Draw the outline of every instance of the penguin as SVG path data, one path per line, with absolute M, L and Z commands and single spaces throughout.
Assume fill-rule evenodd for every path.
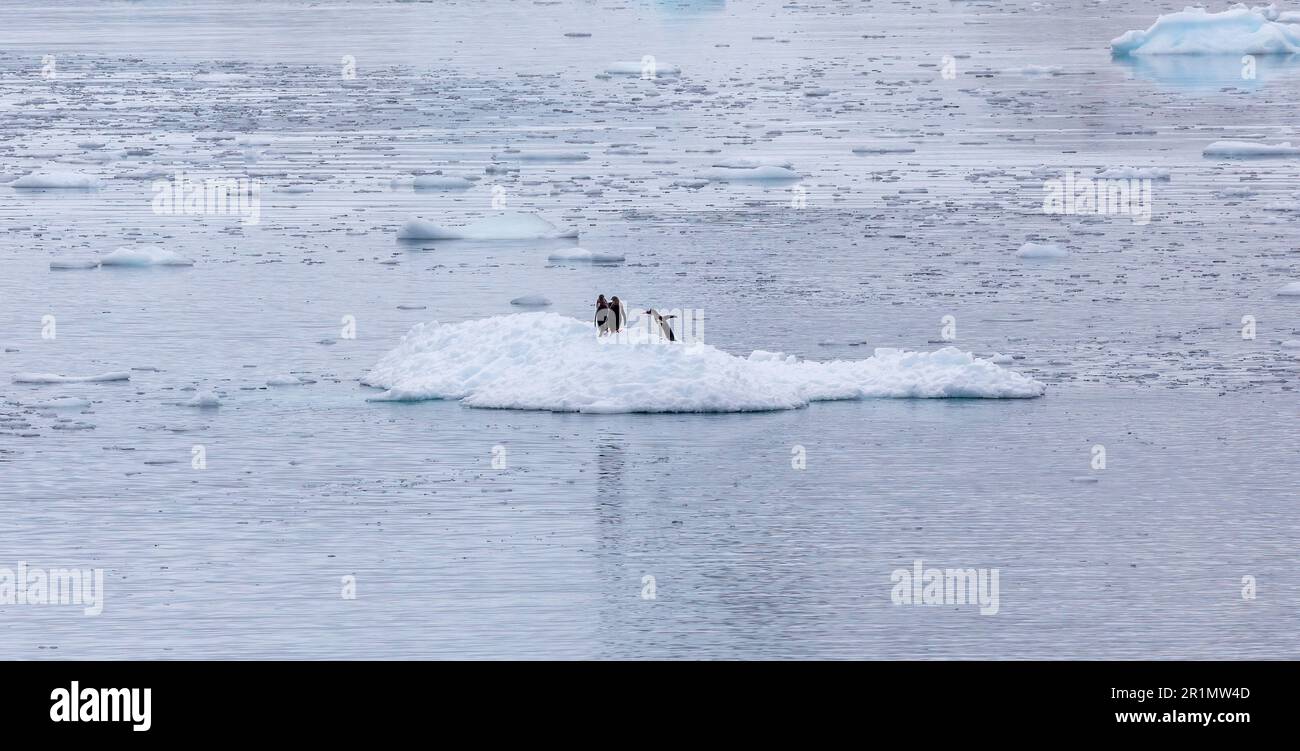
M 677 317 L 675 315 L 663 316 L 653 309 L 647 309 L 644 314 L 651 316 L 652 319 L 657 322 L 664 337 L 671 341 L 677 341 L 668 320 Z
M 616 333 L 622 331 L 626 322 L 626 311 L 624 305 L 616 295 L 610 299 L 609 306 L 614 318 L 613 329 Z
M 598 296 L 594 318 L 594 322 L 600 336 L 610 333 L 614 317 L 603 294 Z

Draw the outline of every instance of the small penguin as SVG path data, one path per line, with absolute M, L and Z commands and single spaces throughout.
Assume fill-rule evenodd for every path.
M 614 316 L 603 294 L 598 296 L 594 320 L 595 325 L 598 331 L 598 335 L 602 336 L 611 332 Z
M 668 321 L 676 317 L 675 315 L 663 316 L 653 309 L 647 309 L 644 314 L 651 316 L 652 319 L 657 322 L 664 337 L 671 341 L 676 341 L 676 338 Z
M 609 306 L 614 316 L 613 329 L 616 332 L 622 331 L 626 322 L 626 311 L 624 305 L 616 295 L 610 299 Z

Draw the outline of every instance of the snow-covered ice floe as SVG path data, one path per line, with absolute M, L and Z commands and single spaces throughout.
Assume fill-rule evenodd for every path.
M 130 377 L 128 372 L 120 371 L 115 371 L 96 375 L 86 376 L 66 376 L 49 373 L 40 373 L 26 372 L 16 374 L 13 378 L 13 383 L 28 384 L 57 384 L 128 381 Z
M 1068 251 L 1063 248 L 1059 245 L 1054 243 L 1043 243 L 1025 242 L 1016 253 L 1016 257 L 1034 259 L 1063 258 L 1069 256 Z
M 589 159 L 589 155 L 584 152 L 551 150 L 527 151 L 516 149 L 506 149 L 502 153 L 495 155 L 496 159 L 503 161 L 512 160 L 535 162 L 569 162 L 584 161 Z
M 90 401 L 84 398 L 70 397 L 57 397 L 41 401 L 30 403 L 28 406 L 40 409 L 82 409 L 90 406 Z
M 1203 148 L 1203 156 L 1210 157 L 1233 158 L 1267 157 L 1274 156 L 1300 156 L 1300 147 L 1294 146 L 1289 142 L 1284 142 L 1276 144 L 1248 141 L 1225 140 L 1215 142 Z
M 619 253 L 599 251 L 593 251 L 578 247 L 575 247 L 552 251 L 548 256 L 548 261 L 559 262 L 618 263 L 625 261 L 625 256 Z
M 713 163 L 703 176 L 707 179 L 715 181 L 784 180 L 796 180 L 801 178 L 800 174 L 794 170 L 791 162 L 769 161 L 752 158 L 734 158 Z
M 656 77 L 661 76 L 677 76 L 681 74 L 680 66 L 670 64 L 655 60 L 652 64 L 650 61 L 622 61 L 609 64 L 604 71 L 609 75 L 622 75 L 639 76 L 648 75 Z
M 1275 6 L 1248 8 L 1242 4 L 1218 13 L 1211 13 L 1202 8 L 1189 7 L 1179 12 L 1161 15 L 1148 29 L 1128 31 L 1111 42 L 1112 54 L 1119 56 L 1161 55 L 1205 55 L 1216 54 L 1245 55 L 1294 54 L 1300 51 L 1300 14 L 1280 12 Z
M 1127 167 L 1109 167 L 1099 171 L 1094 177 L 1101 179 L 1145 179 L 1166 181 L 1171 179 L 1170 170 L 1164 168 L 1148 167 L 1141 168 Z
M 10 183 L 10 187 L 22 189 L 42 189 L 96 190 L 103 187 L 103 181 L 94 176 L 72 171 L 40 171 L 23 176 Z
M 1279 296 L 1300 296 L 1300 281 L 1296 281 L 1287 284 L 1277 290 L 1276 295 Z
M 209 391 L 202 391 L 197 393 L 189 399 L 181 403 L 182 406 L 204 409 L 216 408 L 221 406 L 220 399 L 213 393 Z
M 539 294 L 530 294 L 511 299 L 510 304 L 523 307 L 546 307 L 552 304 L 548 298 Z
M 740 412 L 800 408 L 813 401 L 875 398 L 1030 398 L 1043 395 L 1045 384 L 951 347 L 928 353 L 879 348 L 868 360 L 817 362 L 760 350 L 742 358 L 702 343 L 667 342 L 632 322 L 625 336 L 598 338 L 591 323 L 551 313 L 524 313 L 449 324 L 418 324 L 362 379 L 364 384 L 388 390 L 373 399 L 383 401 L 456 399 L 471 407 L 606 413 L 655 412 Z M 592 378 L 592 372 L 620 374 L 613 378 Z
M 393 178 L 390 182 L 390 187 L 397 188 L 413 188 L 417 190 L 438 190 L 449 191 L 466 190 L 474 186 L 474 182 L 463 177 L 429 174 L 423 174 L 414 176 L 401 176 Z
M 577 237 L 578 231 L 559 227 L 535 214 L 515 212 L 505 212 L 478 220 L 473 224 L 457 227 L 444 227 L 417 217 L 410 218 L 398 231 L 398 239 L 421 240 L 523 240 L 567 238 Z
M 860 144 L 852 148 L 852 153 L 857 154 L 888 154 L 915 153 L 916 147 L 908 143 L 887 141 L 868 141 Z
M 181 256 L 174 251 L 154 246 L 142 245 L 120 247 L 100 258 L 100 263 L 104 266 L 133 267 L 164 266 L 194 266 L 194 261 Z

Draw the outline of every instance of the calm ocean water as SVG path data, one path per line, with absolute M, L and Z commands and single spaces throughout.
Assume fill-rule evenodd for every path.
M 0 606 L 1 658 L 1297 658 L 1297 398 L 1300 299 L 1274 293 L 1296 277 L 1299 160 L 1215 161 L 1200 154 L 1215 139 L 1295 140 L 1296 66 L 1263 60 L 1258 78 L 1243 82 L 1234 60 L 1134 66 L 1110 59 L 1108 40 L 1183 3 L 894 3 L 106 3 L 0 7 L 4 176 L 57 167 L 104 177 L 100 191 L 0 191 L 0 566 L 104 568 L 104 610 L 94 618 L 71 606 Z M 704 309 L 707 342 L 737 355 L 764 348 L 816 359 L 867 358 L 874 346 L 937 349 L 943 317 L 954 316 L 959 348 L 1017 358 L 1008 366 L 1049 384 L 1039 400 L 870 400 L 764 414 L 593 415 L 477 410 L 452 402 L 374 403 L 358 380 L 415 323 L 512 314 L 511 298 L 544 293 L 555 312 L 583 318 L 600 292 L 659 307 Z M 412 214 L 458 225 L 491 211 L 494 184 L 511 207 L 579 228 L 582 247 L 626 254 L 626 264 L 582 267 L 547 263 L 547 252 L 572 241 L 399 243 L 395 230 Z M 1042 213 L 1045 178 L 1109 167 L 1159 167 L 1151 221 Z M 181 172 L 262 180 L 259 219 L 154 214 L 151 181 Z M 999 570 L 1000 608 L 894 605 L 891 575 L 914 564 Z M 193 267 L 51 271 L 50 260 L 91 257 L 127 244 L 157 244 L 196 261 Z M 799 182 L 685 184 L 719 158 L 757 157 L 794 166 Z M 393 177 L 435 171 L 476 179 L 467 191 L 417 191 L 391 185 Z M 9 383 L 21 371 L 81 375 L 126 370 L 129 382 L 41 385 Z M 683 73 L 650 81 L 602 74 L 609 64 L 648 56 Z M 1071 255 L 1051 262 L 1015 258 L 1031 240 L 1060 242 Z M 582 152 L 584 161 L 518 161 L 510 149 Z M 855 144 L 885 138 L 914 152 L 855 156 Z M 216 410 L 181 406 L 200 390 L 220 396 Z M 266 387 L 283 372 L 310 380 L 304 386 Z M 1256 339 L 1241 337 L 1244 316 L 1256 321 Z

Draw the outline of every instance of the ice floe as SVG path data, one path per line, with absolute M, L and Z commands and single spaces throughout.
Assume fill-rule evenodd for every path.
M 1171 179 L 1170 170 L 1164 168 L 1148 167 L 1144 168 L 1124 167 L 1111 167 L 1100 170 L 1094 177 L 1104 179 L 1145 179 L 1166 181 Z
M 211 408 L 215 408 L 221 406 L 221 401 L 215 394 L 209 391 L 201 391 L 186 401 L 182 402 L 182 406 L 206 409 Z
M 551 301 L 545 296 L 538 294 L 531 294 L 518 297 L 511 300 L 510 304 L 523 307 L 543 307 L 551 305 Z
M 1039 259 L 1062 258 L 1069 256 L 1068 251 L 1058 244 L 1052 243 L 1045 243 L 1025 242 L 1016 253 L 1016 257 L 1031 259 Z
M 704 172 L 703 177 L 715 181 L 733 181 L 796 180 L 801 178 L 800 174 L 793 169 L 793 165 L 788 162 L 776 161 L 768 161 L 752 158 L 734 158 L 715 162 Z
M 551 313 L 526 313 L 448 324 L 419 324 L 362 379 L 365 384 L 387 389 L 377 400 L 457 399 L 472 407 L 613 413 L 638 412 L 736 412 L 799 408 L 813 401 L 871 398 L 1031 398 L 1044 394 L 1043 383 L 951 347 L 928 353 L 879 348 L 866 360 L 818 362 L 760 350 L 742 358 L 702 343 L 667 343 L 644 327 L 631 325 L 624 336 L 598 338 L 591 323 Z M 617 378 L 591 378 L 592 372 L 619 373 Z
M 1300 25 L 1290 22 L 1296 20 L 1292 14 L 1283 14 L 1274 6 L 1248 8 L 1243 5 L 1237 5 L 1218 13 L 1207 12 L 1204 8 L 1187 7 L 1184 11 L 1161 15 L 1147 30 L 1130 30 L 1111 42 L 1112 53 L 1118 56 L 1162 55 L 1259 55 L 1300 53 Z
M 110 267 L 192 266 L 195 262 L 183 257 L 171 250 L 149 245 L 120 247 L 100 258 L 100 262 L 103 266 Z
M 1300 155 L 1300 147 L 1294 146 L 1289 142 L 1284 142 L 1276 144 L 1248 141 L 1226 140 L 1214 142 L 1203 149 L 1203 156 L 1211 157 L 1234 158 L 1264 157 L 1275 156 L 1295 156 Z
M 56 397 L 49 399 L 31 403 L 29 406 L 40 409 L 80 409 L 90 406 L 90 401 L 84 398 L 72 397 Z
M 604 263 L 617 263 L 625 261 L 625 256 L 619 253 L 599 251 L 592 251 L 584 248 L 574 247 L 551 252 L 548 256 L 548 260 L 558 262 L 586 262 L 599 264 Z
M 130 377 L 128 372 L 114 371 L 96 375 L 84 376 L 67 376 L 50 373 L 25 372 L 16 374 L 13 378 L 13 383 L 28 384 L 52 384 L 108 382 L 127 381 Z
M 546 150 L 540 151 L 522 151 L 518 149 L 507 149 L 495 157 L 500 160 L 513 160 L 539 162 L 569 162 L 584 161 L 590 158 L 583 152 Z
M 862 143 L 852 148 L 852 153 L 857 154 L 877 154 L 914 153 L 916 150 L 915 146 L 906 143 L 886 141 L 872 141 Z
M 644 59 L 640 61 L 622 61 L 609 64 L 604 71 L 609 75 L 624 75 L 653 77 L 664 76 L 677 76 L 681 74 L 681 70 L 679 66 L 666 63 L 651 59 Z
M 81 270 L 98 268 L 100 265 L 100 259 L 55 259 L 50 262 L 49 267 L 52 270 Z
M 1300 281 L 1296 281 L 1287 284 L 1277 290 L 1276 295 L 1279 296 L 1300 296 Z
M 10 183 L 11 187 L 21 189 L 43 189 L 95 190 L 103 187 L 103 182 L 97 177 L 74 171 L 51 171 L 35 172 L 21 177 Z
M 399 239 L 421 240 L 522 240 L 568 238 L 577 237 L 577 230 L 560 228 L 538 215 L 518 212 L 504 212 L 499 214 L 487 217 L 467 226 L 445 227 L 419 217 L 412 217 L 400 228 L 397 235 Z

